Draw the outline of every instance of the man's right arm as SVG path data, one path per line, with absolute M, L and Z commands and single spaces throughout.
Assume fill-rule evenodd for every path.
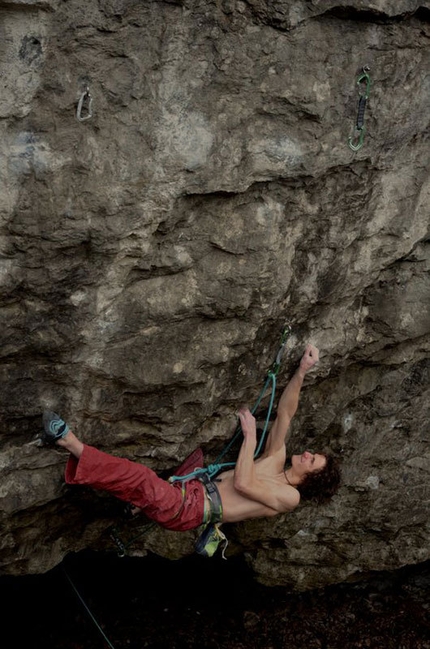
M 244 438 L 242 444 L 234 471 L 234 475 L 233 484 L 236 491 L 247 499 L 255 501 L 278 512 L 283 512 L 290 511 L 298 505 L 300 498 L 297 490 L 285 483 L 281 488 L 272 482 L 263 481 L 258 478 L 255 468 L 254 455 L 257 443 L 255 418 L 247 408 L 239 412 L 239 417 Z
M 297 411 L 300 393 L 305 375 L 318 361 L 319 357 L 318 349 L 312 345 L 307 345 L 299 367 L 283 392 L 278 405 L 276 419 L 270 431 L 263 456 L 267 457 L 281 452 L 285 452 L 285 444 L 291 420 Z

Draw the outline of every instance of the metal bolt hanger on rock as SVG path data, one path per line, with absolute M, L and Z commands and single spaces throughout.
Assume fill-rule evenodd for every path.
M 93 100 L 87 85 L 79 100 L 77 110 L 76 116 L 79 122 L 89 120 L 92 116 L 92 106 Z
M 370 92 L 371 80 L 369 74 L 371 68 L 367 65 L 362 67 L 362 71 L 357 80 L 357 84 L 359 87 L 359 94 L 358 111 L 354 133 L 348 140 L 348 145 L 353 152 L 358 151 L 363 145 L 364 137 L 365 133 L 364 118 L 367 100 L 368 100 Z

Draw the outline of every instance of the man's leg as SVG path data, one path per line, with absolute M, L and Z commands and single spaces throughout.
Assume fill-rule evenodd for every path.
M 160 478 L 150 469 L 142 464 L 108 454 L 81 442 L 62 420 L 56 414 L 55 426 L 60 432 L 60 436 L 54 438 L 53 442 L 71 453 L 66 467 L 65 478 L 67 484 L 82 485 L 106 491 L 123 501 L 128 502 L 142 509 L 149 518 L 170 529 L 191 529 L 200 525 L 203 519 L 204 501 L 203 488 L 200 483 L 187 486 L 187 494 L 185 499 L 179 484 L 175 486 Z M 47 423 L 45 429 L 51 424 Z
M 162 524 L 173 518 L 182 507 L 182 495 L 180 489 L 171 485 L 157 476 L 151 469 L 139 463 L 105 453 L 93 447 L 84 444 L 70 431 L 65 438 L 56 443 L 71 452 L 65 471 L 65 480 L 68 485 L 83 485 L 108 492 L 123 501 L 131 503 L 141 508 L 148 517 Z

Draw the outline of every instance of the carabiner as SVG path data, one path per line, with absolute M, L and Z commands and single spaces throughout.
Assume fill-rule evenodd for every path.
M 277 353 L 277 355 L 272 367 L 268 372 L 268 375 L 272 374 L 275 376 L 278 374 L 285 349 L 287 341 L 292 332 L 292 327 L 288 324 L 286 324 L 282 332 L 281 339 L 281 344 Z
M 92 116 L 92 104 L 93 100 L 88 87 L 86 87 L 79 100 L 78 104 L 76 118 L 77 116 L 78 121 L 84 121 L 90 119 Z M 86 115 L 82 114 L 86 111 Z
M 352 136 L 348 139 L 348 143 L 351 150 L 354 151 L 358 151 L 363 145 L 365 131 L 365 127 L 363 126 L 359 129 L 357 128 L 353 136 Z
M 360 86 L 365 83 L 365 91 L 363 92 L 359 91 L 359 95 L 367 100 L 369 97 L 371 84 L 371 80 L 369 74 L 370 70 L 369 66 L 364 66 L 363 71 L 360 75 L 357 80 L 357 84 L 360 88 Z
M 282 332 L 281 339 L 281 343 L 285 343 L 292 332 L 292 326 L 288 323 L 286 323 L 284 328 Z

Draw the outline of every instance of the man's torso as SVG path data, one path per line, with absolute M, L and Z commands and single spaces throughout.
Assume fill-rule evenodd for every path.
M 259 502 L 248 498 L 239 493 L 234 486 L 234 469 L 220 474 L 216 480 L 223 507 L 223 522 L 235 522 L 254 518 L 275 516 L 281 512 Z M 295 489 L 287 483 L 283 469 L 283 463 L 276 457 L 270 456 L 256 460 L 254 464 L 258 480 L 269 490 L 277 489 L 290 490 Z

